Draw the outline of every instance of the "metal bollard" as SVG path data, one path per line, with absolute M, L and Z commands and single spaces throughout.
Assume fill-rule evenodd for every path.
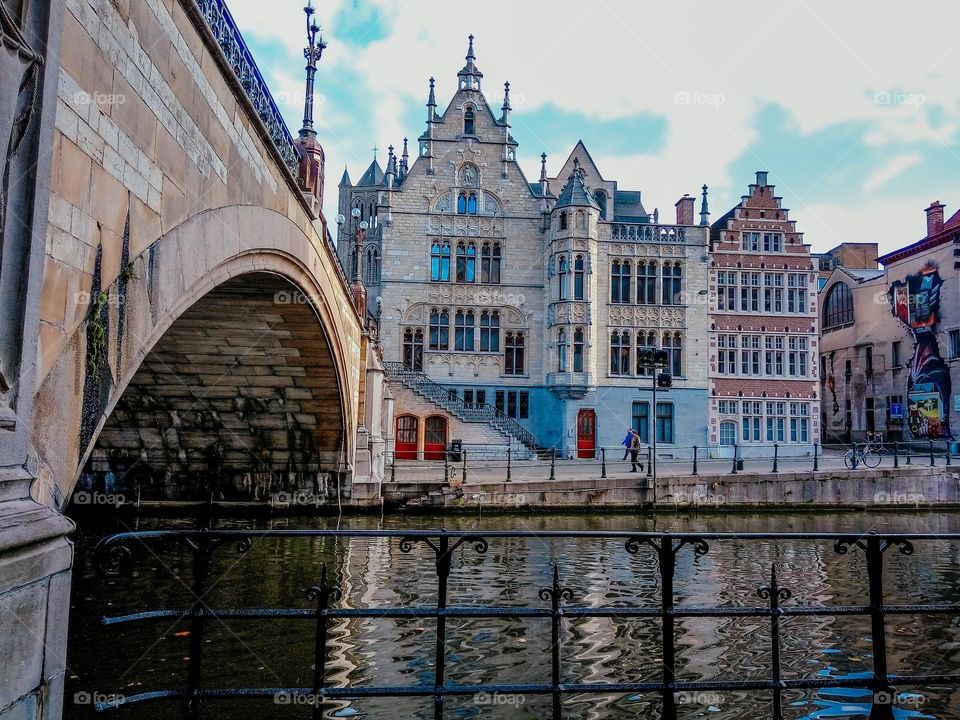
M 898 469 L 899 465 L 899 441 L 894 441 L 894 448 L 893 467 Z
M 444 483 L 448 482 L 451 476 L 450 475 L 449 466 L 450 452 L 446 450 L 444 452 Z
M 911 458 L 911 443 L 912 442 L 908 441 L 905 443 L 906 447 L 906 465 L 912 465 Z
M 737 474 L 738 472 L 737 468 L 738 460 L 737 455 L 738 457 L 738 446 L 735 441 L 733 447 L 734 451 L 733 460 L 733 464 L 731 474 Z
M 602 463 L 601 474 L 601 478 L 604 479 L 607 477 L 606 464 L 605 447 L 601 447 L 601 459 Z
M 507 452 L 507 467 L 506 482 L 511 482 L 512 472 L 511 462 L 512 456 L 512 447 L 508 445 Z
M 818 444 L 814 442 L 813 447 L 813 471 L 815 472 L 819 470 L 818 463 Z
M 857 444 L 852 442 L 852 469 L 856 470 L 858 466 Z
M 462 453 L 463 457 L 462 480 L 463 484 L 467 484 L 467 450 L 463 448 Z
M 555 470 L 556 450 L 556 446 L 551 447 L 551 458 L 550 475 L 549 480 L 555 480 Z
M 392 457 L 391 468 L 391 482 L 396 482 L 396 454 L 395 450 Z
M 652 467 L 653 463 L 652 450 L 652 446 L 648 445 L 648 452 L 646 477 L 652 477 Z
M 693 447 L 693 474 L 696 475 L 698 474 L 698 449 L 695 444 Z
M 952 462 L 951 455 L 951 450 L 949 440 L 944 447 L 946 447 L 945 452 L 945 462 L 946 466 L 951 466 Z
M 778 443 L 774 442 L 774 451 L 772 472 L 777 474 L 778 470 Z
M 934 450 L 933 445 L 933 441 L 928 439 L 929 447 L 929 454 L 930 466 L 933 467 L 935 466 Z

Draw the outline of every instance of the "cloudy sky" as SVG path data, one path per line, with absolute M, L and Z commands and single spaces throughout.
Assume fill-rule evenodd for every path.
M 317 76 L 317 128 L 327 156 L 326 214 L 336 211 L 336 186 L 345 164 L 356 181 L 378 147 L 382 165 L 387 148 L 423 132 L 429 76 L 436 76 L 440 111 L 453 95 L 471 31 L 486 93 L 499 108 L 504 80 L 511 81 L 513 134 L 519 143 L 519 161 L 530 180 L 539 176 L 539 154 L 545 151 L 553 173 L 581 137 L 606 178 L 618 180 L 621 189 L 642 189 L 645 207 L 666 212 L 685 191 L 694 194 L 707 182 L 714 219 L 736 202 L 757 169 L 766 169 L 812 248 L 823 251 L 843 241 L 875 241 L 886 251 L 924 236 L 924 207 L 939 198 L 951 215 L 960 203 L 960 36 L 956 32 L 960 6 L 952 0 L 911 4 L 857 0 L 782 0 L 778 2 L 630 0 L 573 0 L 464 3 L 420 0 L 319 0 L 317 17 L 328 45 Z M 294 132 L 302 119 L 304 20 L 301 0 L 229 0 L 229 5 Z

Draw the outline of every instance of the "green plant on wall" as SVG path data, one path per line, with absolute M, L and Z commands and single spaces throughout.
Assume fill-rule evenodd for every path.
M 121 271 L 120 274 L 120 278 L 125 281 L 133 280 L 138 278 L 137 272 L 133 262 L 129 262 Z
M 106 330 L 100 319 L 108 300 L 108 295 L 106 291 L 101 291 L 96 297 L 91 305 L 89 325 L 90 329 L 90 339 L 87 351 L 87 366 L 90 374 L 96 374 L 104 353 L 106 341 Z

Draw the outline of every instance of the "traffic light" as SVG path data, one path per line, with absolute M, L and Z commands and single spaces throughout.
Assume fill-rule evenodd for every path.
M 658 349 L 654 351 L 654 358 L 656 366 L 665 366 L 668 364 L 669 356 L 668 351 L 664 349 Z
M 668 388 L 672 387 L 672 376 L 666 372 L 662 372 L 657 375 L 656 383 L 658 388 Z

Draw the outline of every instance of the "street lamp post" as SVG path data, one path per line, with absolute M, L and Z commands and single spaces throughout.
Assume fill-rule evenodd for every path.
M 306 17 L 306 24 L 308 45 L 304 50 L 304 57 L 307 62 L 306 68 L 307 82 L 304 109 L 303 127 L 300 132 L 301 137 L 312 136 L 316 135 L 313 118 L 313 104 L 315 77 L 318 63 L 324 50 L 327 46 L 323 39 L 322 35 L 317 39 L 320 28 L 313 19 L 315 9 L 312 4 L 312 0 L 308 0 L 304 10 Z
M 654 493 L 656 489 L 657 471 L 657 414 L 657 391 L 658 387 L 667 389 L 672 386 L 672 376 L 667 372 L 656 372 L 661 368 L 667 367 L 669 363 L 669 352 L 664 349 L 644 348 L 639 351 L 638 364 L 649 372 L 651 377 L 652 403 L 651 411 L 648 417 L 648 433 L 650 433 L 650 443 L 651 449 L 650 468 L 652 473 Z
M 360 220 L 361 214 L 361 209 L 356 207 L 351 210 L 351 224 L 354 242 L 353 255 L 351 267 L 351 291 L 353 295 L 355 306 L 363 319 L 367 318 L 366 305 L 366 292 L 362 281 L 361 270 L 361 256 L 365 234 L 368 224 L 366 220 Z M 346 219 L 342 214 L 338 214 L 336 221 L 341 232 Z

